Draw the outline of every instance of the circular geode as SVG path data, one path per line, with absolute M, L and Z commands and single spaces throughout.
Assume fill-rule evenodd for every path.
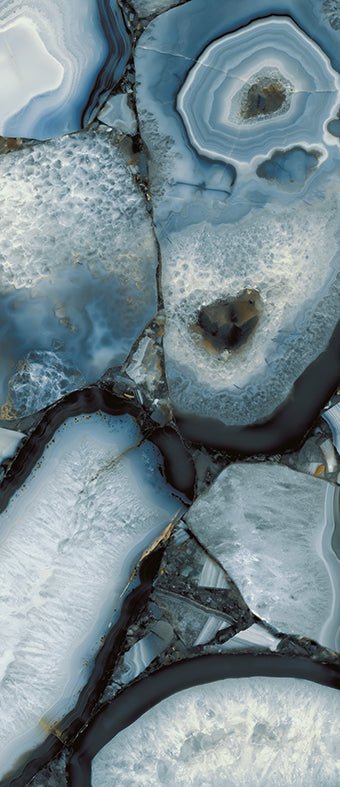
M 236 165 L 245 164 L 250 165 L 259 156 L 268 156 L 284 142 L 288 148 L 298 144 L 313 145 L 326 140 L 325 122 L 333 115 L 338 101 L 339 78 L 322 49 L 287 17 L 271 17 L 257 20 L 236 31 L 227 34 L 213 41 L 205 48 L 188 73 L 177 95 L 176 107 L 182 118 L 190 143 L 199 154 L 207 158 Z

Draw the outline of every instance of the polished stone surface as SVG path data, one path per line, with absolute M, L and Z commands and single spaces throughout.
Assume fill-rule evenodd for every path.
M 0 787 L 105 787 L 111 785 L 335 787 L 339 782 L 335 721 L 340 689 L 339 578 L 340 540 L 340 277 L 339 273 L 340 5 L 336 0 L 14 0 L 2 0 L 0 27 L 0 452 Z

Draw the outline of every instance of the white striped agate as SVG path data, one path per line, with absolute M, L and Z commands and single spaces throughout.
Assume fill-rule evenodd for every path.
M 105 89 L 112 86 L 121 78 L 129 55 L 130 47 L 122 16 L 115 0 L 109 3 L 109 13 L 103 0 L 37 0 L 4 0 L 1 4 L 0 31 L 0 134 L 7 137 L 20 137 L 44 139 L 79 130 L 85 125 L 95 105 L 105 99 Z

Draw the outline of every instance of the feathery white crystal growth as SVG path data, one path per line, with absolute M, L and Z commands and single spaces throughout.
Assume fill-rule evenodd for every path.
M 299 143 L 312 144 L 326 139 L 333 143 L 326 129 L 326 120 L 333 116 L 339 100 L 340 79 L 321 49 L 289 19 L 273 17 L 255 22 L 237 31 L 223 36 L 208 46 L 190 71 L 177 97 L 177 107 L 184 121 L 190 141 L 199 153 L 210 158 L 240 164 L 249 163 L 258 155 L 268 155 L 284 141 L 287 146 Z
M 339 561 L 332 547 L 332 537 L 336 522 L 336 510 L 339 503 L 339 489 L 328 482 L 299 473 L 288 468 L 267 463 L 255 464 L 233 464 L 222 472 L 211 488 L 194 503 L 185 519 L 195 534 L 229 573 L 252 610 L 278 628 L 289 633 L 305 635 L 333 649 L 340 648 L 338 609 L 340 593 Z
M 336 721 L 340 711 L 340 693 L 333 689 L 297 679 L 256 677 L 244 679 L 231 679 L 189 689 L 172 696 L 148 711 L 129 727 L 120 733 L 97 754 L 92 763 L 92 787 L 161 787 L 269 787 L 336 787 L 340 779 L 339 745 Z
M 1 7 L 0 40 L 0 135 L 44 139 L 79 130 L 84 123 L 84 113 L 90 103 L 96 102 L 98 91 L 95 86 L 101 72 L 105 75 L 101 89 L 101 101 L 105 95 L 105 90 L 121 78 L 129 55 L 129 42 L 120 10 L 114 0 L 110 0 L 111 16 L 101 13 L 102 0 L 45 0 L 2 0 Z
M 159 474 L 160 455 L 152 445 L 144 442 L 137 448 L 141 436 L 137 424 L 130 416 L 109 417 L 98 414 L 70 419 L 56 432 L 39 462 L 22 488 L 17 492 L 0 518 L 0 551 L 1 573 L 0 616 L 1 637 L 0 657 L 0 777 L 12 767 L 17 759 L 44 739 L 47 731 L 38 723 L 45 717 L 53 724 L 75 705 L 77 692 L 86 682 L 91 670 L 91 660 L 100 646 L 100 640 L 120 603 L 120 597 L 137 558 L 169 521 L 180 505 Z

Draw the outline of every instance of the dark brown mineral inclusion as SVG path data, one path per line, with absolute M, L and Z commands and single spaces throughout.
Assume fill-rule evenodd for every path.
M 237 349 L 245 343 L 256 327 L 259 318 L 261 301 L 259 293 L 251 289 L 245 289 L 238 296 L 216 301 L 208 305 L 202 306 L 199 312 L 196 325 L 194 329 L 198 330 L 214 349 L 220 351 Z
M 242 104 L 241 111 L 244 118 L 252 118 L 261 115 L 265 115 L 273 113 L 282 107 L 286 98 L 286 92 L 284 87 L 280 82 L 267 80 L 265 81 L 261 80 L 253 84 L 249 89 Z

